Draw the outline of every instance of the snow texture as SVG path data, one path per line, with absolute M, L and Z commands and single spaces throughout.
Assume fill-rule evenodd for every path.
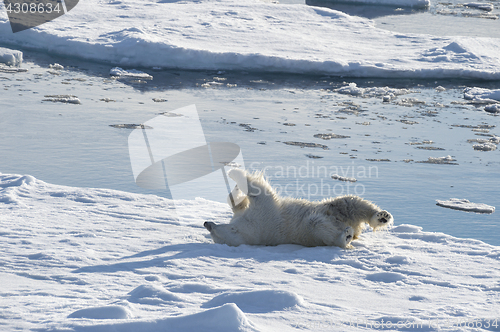
M 436 200 L 438 206 L 446 207 L 447 208 L 465 211 L 469 212 L 484 213 L 492 213 L 495 211 L 495 207 L 486 204 L 480 203 L 473 203 L 466 199 L 451 198 L 450 200 L 444 201 L 440 200 Z
M 500 79 L 500 39 L 452 36 L 448 37 L 397 33 L 376 28 L 371 20 L 351 16 L 334 10 L 303 5 L 274 4 L 251 0 L 232 1 L 228 0 L 172 1 L 148 1 L 146 5 L 143 0 L 104 1 L 82 1 L 67 14 L 35 28 L 13 34 L 5 11 L 0 11 L 0 43 L 21 46 L 64 56 L 72 56 L 107 63 L 125 68 L 173 68 L 215 70 L 237 70 L 300 73 L 358 77 L 421 78 L 451 78 Z M 397 0 L 398 4 L 411 2 Z M 169 13 L 168 18 L 162 13 Z
M 23 58 L 23 54 L 21 51 L 13 50 L 6 48 L 0 47 L 0 63 L 5 64 L 11 66 L 19 66 L 22 64 Z
M 500 248 L 472 239 L 460 239 L 441 233 L 424 232 L 421 227 L 403 224 L 383 232 L 366 232 L 353 242 L 355 249 L 345 250 L 335 247 L 308 248 L 296 245 L 230 247 L 213 243 L 203 226 L 204 221 L 226 221 L 232 215 L 227 205 L 200 199 L 174 202 L 158 196 L 135 194 L 105 189 L 79 188 L 49 184 L 28 175 L 0 174 L 0 279 L 0 324 L 5 331 L 17 330 L 154 332 L 159 331 L 290 331 L 297 330 L 320 331 L 367 331 L 369 324 L 408 324 L 413 331 L 478 331 L 465 325 L 480 321 L 485 331 L 498 330 L 498 308 L 500 304 Z

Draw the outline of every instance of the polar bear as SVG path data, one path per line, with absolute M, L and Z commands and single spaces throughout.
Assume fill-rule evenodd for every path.
M 234 214 L 229 224 L 216 224 L 212 222 L 205 222 L 204 227 L 209 231 L 212 238 L 215 243 L 237 246 L 243 244 L 260 245 L 296 244 L 310 247 L 315 246 L 337 246 L 343 248 L 352 248 L 351 241 L 357 239 L 367 224 L 375 230 L 381 229 L 393 223 L 393 218 L 391 214 L 372 203 L 357 196 L 343 196 L 325 199 L 321 201 L 311 201 L 287 197 L 280 197 L 261 173 L 251 173 L 238 169 L 232 169 L 228 174 L 237 184 L 228 197 L 228 202 L 232 209 Z M 239 188 L 245 188 L 245 193 Z

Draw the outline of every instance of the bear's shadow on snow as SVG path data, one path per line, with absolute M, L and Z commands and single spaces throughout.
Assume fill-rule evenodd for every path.
M 276 246 L 250 245 L 242 245 L 235 247 L 220 244 L 204 243 L 187 243 L 183 244 L 169 245 L 156 249 L 143 251 L 134 255 L 123 257 L 116 263 L 86 266 L 78 268 L 72 271 L 74 273 L 110 273 L 122 271 L 135 271 L 141 269 L 153 267 L 168 267 L 171 261 L 178 259 L 195 258 L 207 258 L 211 257 L 224 258 L 250 258 L 255 261 L 262 263 L 266 263 L 272 261 L 289 261 L 297 259 L 314 262 L 322 262 L 327 263 L 334 259 L 342 258 L 348 250 L 333 246 L 307 247 L 291 244 L 284 244 Z M 147 259 L 136 260 L 139 258 L 149 258 Z M 357 247 L 357 243 L 352 244 Z

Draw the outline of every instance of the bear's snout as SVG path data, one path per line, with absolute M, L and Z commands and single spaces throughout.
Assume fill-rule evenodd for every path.
M 205 228 L 210 232 L 215 225 L 213 222 L 205 222 L 204 225 Z

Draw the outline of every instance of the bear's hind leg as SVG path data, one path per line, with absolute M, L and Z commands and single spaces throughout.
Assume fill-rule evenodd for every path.
M 314 231 L 316 235 L 325 245 L 330 246 L 337 246 L 343 248 L 352 248 L 351 242 L 354 238 L 354 230 L 352 227 L 348 226 L 343 229 L 334 225 L 329 222 L 324 222 L 316 225 Z

